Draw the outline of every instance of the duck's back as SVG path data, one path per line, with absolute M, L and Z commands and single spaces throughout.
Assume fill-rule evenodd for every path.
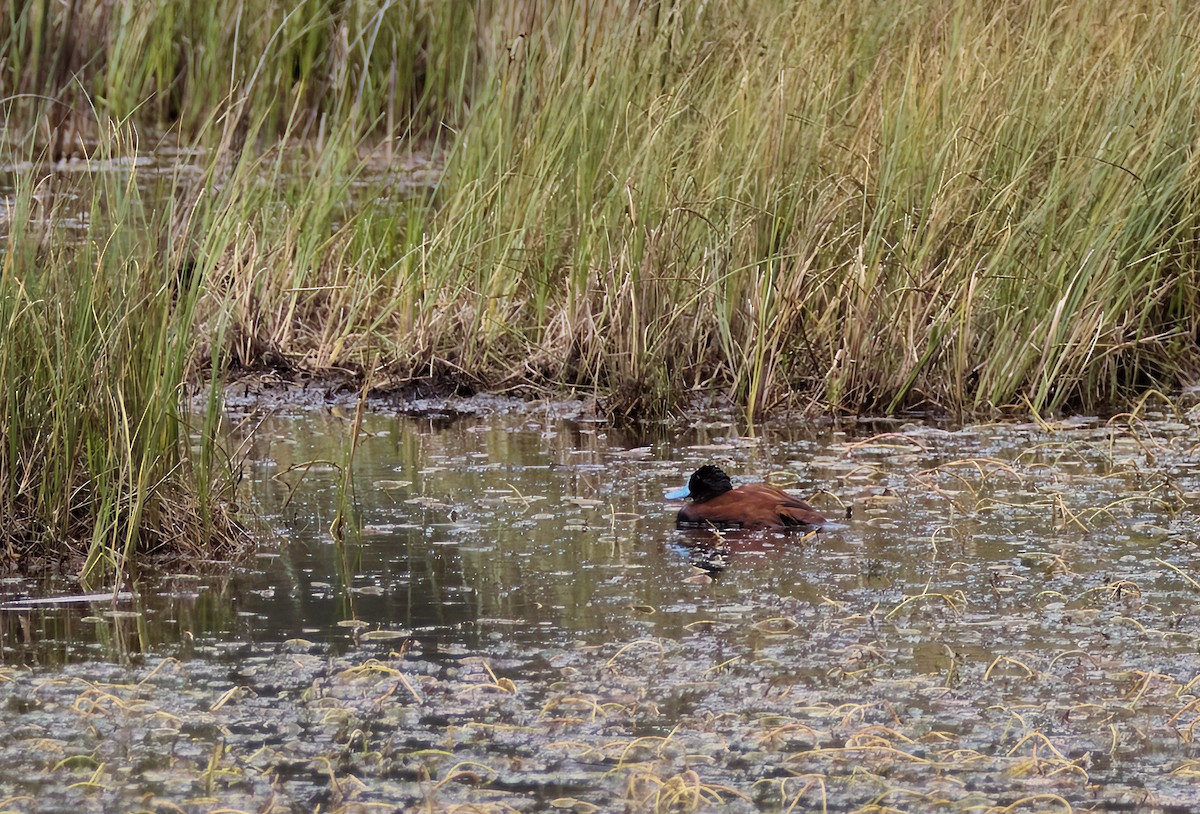
M 677 517 L 678 523 L 686 525 L 713 525 L 719 527 L 783 530 L 789 528 L 819 526 L 826 522 L 826 518 L 804 501 L 777 488 L 760 483 L 746 485 L 701 502 L 694 502 L 682 508 Z

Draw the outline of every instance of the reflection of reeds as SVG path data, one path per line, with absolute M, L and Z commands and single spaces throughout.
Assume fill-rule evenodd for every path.
M 344 542 L 344 534 L 347 515 L 352 508 L 354 459 L 359 445 L 363 414 L 367 396 L 372 381 L 369 370 L 364 379 L 352 420 L 350 423 L 348 444 L 344 454 L 344 460 L 339 468 L 341 476 L 338 491 L 338 497 L 335 514 L 329 529 L 331 536 L 340 547 Z

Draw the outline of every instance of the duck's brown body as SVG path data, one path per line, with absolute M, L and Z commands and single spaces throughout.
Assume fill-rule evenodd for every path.
M 684 527 L 707 526 L 777 531 L 818 527 L 827 523 L 826 518 L 804 501 L 780 489 L 761 483 L 750 484 L 734 489 L 726 474 L 714 466 L 705 466 L 696 472 L 689 483 L 690 496 L 694 501 L 682 507 L 677 516 L 677 524 Z

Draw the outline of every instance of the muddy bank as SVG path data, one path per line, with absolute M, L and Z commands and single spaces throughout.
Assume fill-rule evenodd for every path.
M 524 411 L 535 413 L 551 412 L 562 417 L 598 417 L 603 407 L 593 399 L 572 398 L 568 393 L 553 393 L 526 387 L 505 394 L 477 391 L 474 386 L 450 377 L 383 379 L 372 381 L 364 393 L 362 375 L 352 371 L 299 372 L 298 371 L 245 373 L 232 379 L 222 390 L 223 405 L 233 418 L 251 413 L 300 412 L 315 409 L 353 409 L 365 398 L 364 407 L 373 412 L 396 415 L 452 418 Z M 194 409 L 203 409 L 207 399 L 206 388 L 193 389 L 189 402 Z

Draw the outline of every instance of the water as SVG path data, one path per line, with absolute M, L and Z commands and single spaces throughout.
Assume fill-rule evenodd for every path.
M 0 778 L 0 795 L 38 792 L 41 811 L 77 807 L 81 780 L 97 773 L 93 798 L 118 809 L 136 799 L 200 811 L 222 804 L 246 808 L 275 792 L 278 811 L 396 804 L 438 810 L 613 809 L 851 810 L 877 804 L 897 810 L 1188 810 L 1200 764 L 1192 739 L 1199 720 L 1200 624 L 1193 611 L 1200 584 L 1195 507 L 1200 491 L 1197 414 L 950 427 L 927 422 L 777 423 L 751 428 L 721 415 L 624 431 L 588 419 L 569 406 L 486 402 L 487 412 L 366 416 L 348 493 L 340 491 L 352 416 L 335 411 L 246 420 L 245 494 L 269 542 L 236 575 L 168 575 L 144 582 L 115 616 L 103 605 L 4 613 L 1 693 L 9 728 L 25 735 L 0 750 L 15 774 Z M 665 494 L 704 462 L 716 462 L 738 479 L 784 480 L 833 518 L 853 509 L 843 528 L 813 536 L 676 531 Z M 341 542 L 328 533 L 343 496 L 351 511 Z M 56 744 L 58 760 L 29 757 L 36 737 Z M 65 719 L 81 730 L 70 738 L 49 737 Z M 15 597 L 33 586 L 9 580 L 0 592 Z
M 710 602 L 699 602 L 686 547 L 693 538 L 674 531 L 672 517 L 678 507 L 663 500 L 663 492 L 686 478 L 696 462 L 719 450 L 697 450 L 690 461 L 669 460 L 673 447 L 663 431 L 649 434 L 622 433 L 591 422 L 513 413 L 501 416 L 442 421 L 374 417 L 366 421 L 355 464 L 355 533 L 340 550 L 325 533 L 334 515 L 339 474 L 332 465 L 315 464 L 285 510 L 266 515 L 285 538 L 308 541 L 286 549 L 282 558 L 255 583 L 258 590 L 293 593 L 295 600 L 281 627 L 278 601 L 247 606 L 274 635 L 286 635 L 299 618 L 323 641 L 346 641 L 348 632 L 335 626 L 350 614 L 373 627 L 400 626 L 426 641 L 471 646 L 498 635 L 535 645 L 568 636 L 592 643 L 621 639 L 640 632 L 672 636 L 705 613 Z M 266 423 L 259 430 L 252 476 L 259 505 L 279 507 L 305 461 L 340 461 L 347 422 L 331 419 L 297 426 L 296 422 Z M 757 565 L 708 589 L 717 604 L 740 602 L 776 569 L 764 557 L 746 556 Z M 726 438 L 728 426 L 688 433 L 689 446 L 724 447 L 726 457 L 747 457 L 747 443 Z M 806 545 L 782 538 L 763 541 L 788 572 L 804 561 Z M 813 586 L 805 580 L 776 580 L 780 592 L 811 597 Z M 797 455 L 816 447 L 812 438 L 789 445 Z M 343 577 L 350 587 L 349 603 L 337 597 Z

